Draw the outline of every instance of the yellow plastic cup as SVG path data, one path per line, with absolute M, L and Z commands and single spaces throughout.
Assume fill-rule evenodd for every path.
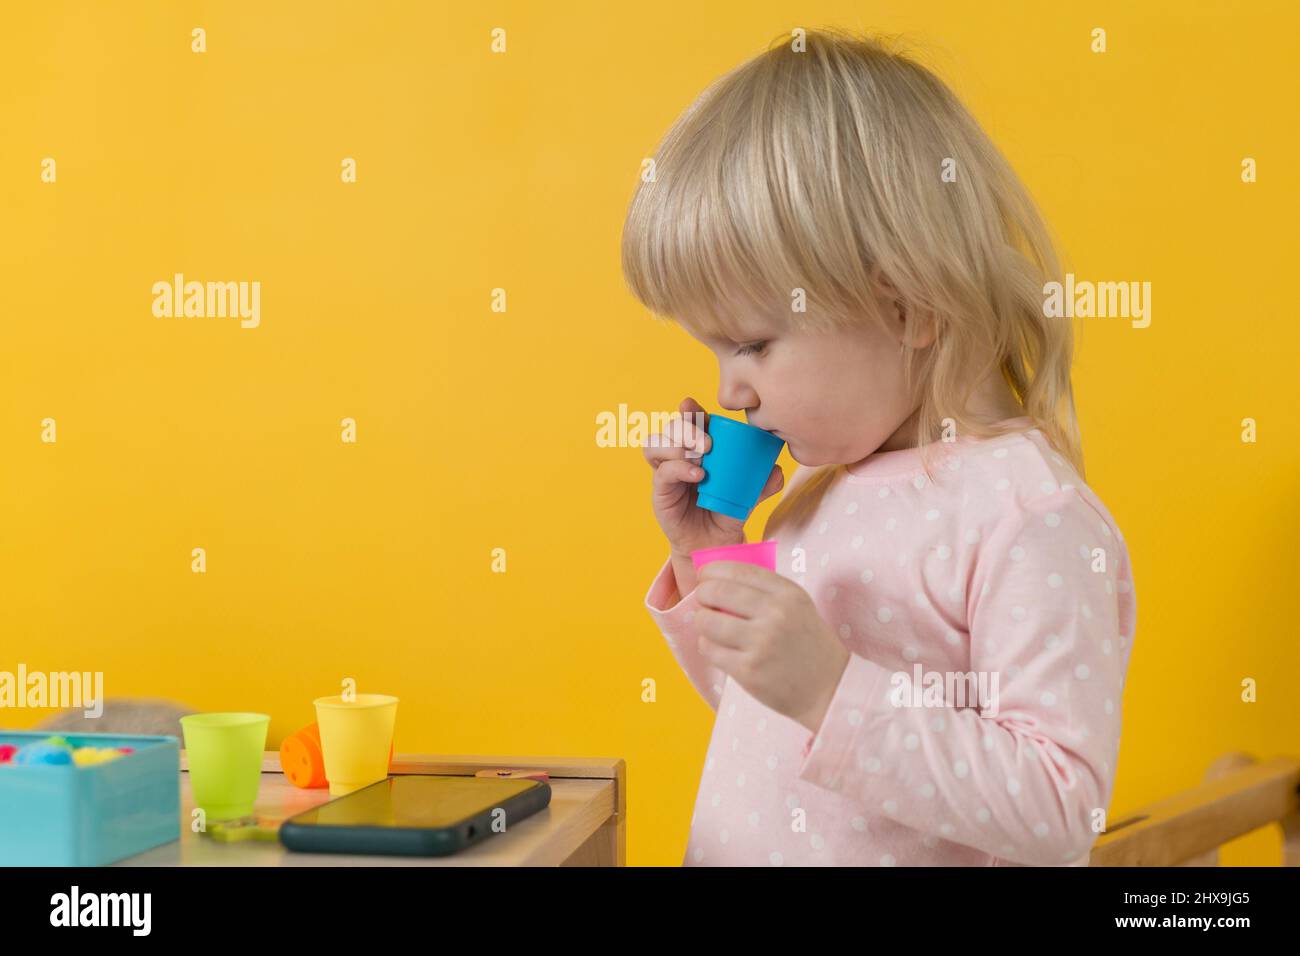
M 319 698 L 314 701 L 317 714 L 325 771 L 331 796 L 341 796 L 387 778 L 398 698 L 379 694 L 357 694 L 351 702 L 338 695 Z
M 270 717 L 263 713 L 207 713 L 190 715 L 180 718 L 187 753 L 191 790 L 195 807 L 202 808 L 208 821 L 234 819 L 252 814 L 260 783 L 264 750 Z

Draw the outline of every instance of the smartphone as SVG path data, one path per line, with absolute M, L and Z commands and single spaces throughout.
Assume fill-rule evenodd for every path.
M 428 775 L 396 775 L 286 819 L 278 831 L 281 842 L 291 851 L 414 856 L 439 856 L 452 854 L 514 825 L 549 805 L 551 789 L 548 783 L 540 780 Z

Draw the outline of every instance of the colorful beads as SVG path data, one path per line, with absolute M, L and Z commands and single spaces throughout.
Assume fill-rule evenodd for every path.
M 73 760 L 79 766 L 95 765 L 113 760 L 124 755 L 119 748 L 80 747 L 73 752 Z
M 134 752 L 133 747 L 116 747 L 74 746 L 63 736 L 53 736 L 18 747 L 12 744 L 0 744 L 0 765 L 28 766 L 45 765 L 62 765 L 91 766 L 111 761 Z
M 65 745 L 59 746 L 46 741 L 42 741 L 29 744 L 21 748 L 14 756 L 12 761 L 14 765 L 30 766 L 35 765 L 67 765 L 73 763 L 73 754 L 71 749 Z

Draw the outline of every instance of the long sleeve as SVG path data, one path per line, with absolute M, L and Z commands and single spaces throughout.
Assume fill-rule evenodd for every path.
M 967 582 L 970 675 L 936 673 L 939 679 L 984 678 L 989 697 L 965 707 L 949 698 L 931 701 L 939 706 L 915 706 L 936 675 L 922 673 L 922 687 L 912 690 L 912 673 L 896 672 L 853 653 L 817 733 L 808 739 L 798 777 L 884 813 L 906 826 L 1025 865 L 1060 865 L 1085 858 L 1103 824 L 1113 785 L 1121 724 L 1120 704 L 1137 612 L 1128 555 L 1117 528 L 1073 488 L 1046 493 L 1020 504 L 1013 516 L 989 529 Z
M 675 604 L 669 605 L 678 592 L 670 558 L 666 560 L 647 593 L 645 604 L 665 638 L 669 647 L 690 681 L 714 711 L 718 708 L 727 676 L 701 655 L 698 649 L 698 632 L 693 625 L 694 616 L 700 605 L 694 589 Z

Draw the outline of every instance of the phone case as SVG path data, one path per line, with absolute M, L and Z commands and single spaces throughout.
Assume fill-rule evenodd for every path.
M 442 828 L 326 825 L 300 822 L 301 814 L 287 820 L 279 827 L 279 839 L 285 847 L 296 851 L 363 855 L 442 856 L 458 852 L 493 835 L 493 811 L 498 807 L 488 807 L 473 816 Z M 521 821 L 549 805 L 552 790 L 546 781 L 534 781 L 536 785 L 508 798 L 497 805 L 506 812 L 507 825 Z M 388 779 L 369 786 L 387 786 Z

